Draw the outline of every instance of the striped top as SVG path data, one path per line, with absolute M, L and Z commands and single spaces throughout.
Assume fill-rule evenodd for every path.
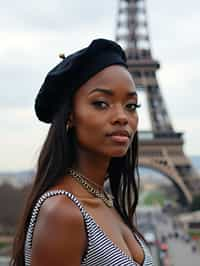
M 131 257 L 127 255 L 118 247 L 112 242 L 100 227 L 95 221 L 91 215 L 82 207 L 80 203 L 74 195 L 69 192 L 62 190 L 55 190 L 53 191 L 47 192 L 42 195 L 37 202 L 33 210 L 26 236 L 25 246 L 24 248 L 25 266 L 31 266 L 31 258 L 32 240 L 34 229 L 40 209 L 45 200 L 53 196 L 60 195 L 65 195 L 75 203 L 79 208 L 82 214 L 85 224 L 87 234 L 88 242 L 87 250 L 86 254 L 82 258 L 80 266 L 96 266 L 94 265 L 103 266 L 136 266 L 140 265 Z M 144 260 L 142 266 L 153 266 L 152 257 L 148 248 L 142 240 L 136 235 L 138 241 L 144 252 Z

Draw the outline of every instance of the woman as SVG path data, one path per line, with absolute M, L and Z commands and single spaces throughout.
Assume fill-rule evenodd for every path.
M 89 46 L 67 57 L 57 66 L 49 72 L 37 96 L 35 104 L 35 110 L 39 120 L 52 124 L 40 154 L 36 177 L 28 201 L 22 222 L 15 239 L 14 251 L 11 265 L 49 266 L 54 265 L 65 266 L 96 265 L 100 266 L 125 265 L 152 265 L 152 258 L 142 237 L 133 223 L 133 219 L 138 201 L 138 183 L 135 176 L 137 168 L 137 133 L 138 117 L 136 109 L 139 106 L 134 82 L 127 68 L 125 53 L 117 43 L 104 39 L 96 39 Z M 104 181 L 109 180 L 112 197 L 107 194 L 104 189 Z

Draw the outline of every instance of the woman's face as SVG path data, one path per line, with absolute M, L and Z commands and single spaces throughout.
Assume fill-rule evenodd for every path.
M 114 65 L 106 68 L 94 76 L 77 91 L 74 97 L 74 103 L 73 111 L 71 115 L 71 123 L 75 130 L 78 151 L 91 152 L 95 156 L 105 156 L 109 158 L 114 157 L 120 157 L 125 155 L 132 141 L 138 125 L 138 117 L 136 109 L 137 97 L 135 85 L 129 72 L 123 67 L 118 65 Z

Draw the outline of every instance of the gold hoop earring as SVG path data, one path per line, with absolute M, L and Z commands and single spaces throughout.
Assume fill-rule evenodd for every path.
M 68 133 L 70 128 L 70 126 L 68 122 L 66 125 L 66 133 Z

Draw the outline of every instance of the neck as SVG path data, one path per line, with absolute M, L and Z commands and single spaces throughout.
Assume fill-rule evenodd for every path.
M 76 163 L 74 163 L 73 168 L 78 171 L 81 175 L 85 176 L 87 179 L 91 181 L 91 183 L 95 183 L 101 189 L 103 189 L 104 184 L 107 171 L 109 164 L 109 160 L 104 158 L 95 158 L 94 155 L 89 156 L 85 154 L 80 156 L 79 157 L 76 161 Z

